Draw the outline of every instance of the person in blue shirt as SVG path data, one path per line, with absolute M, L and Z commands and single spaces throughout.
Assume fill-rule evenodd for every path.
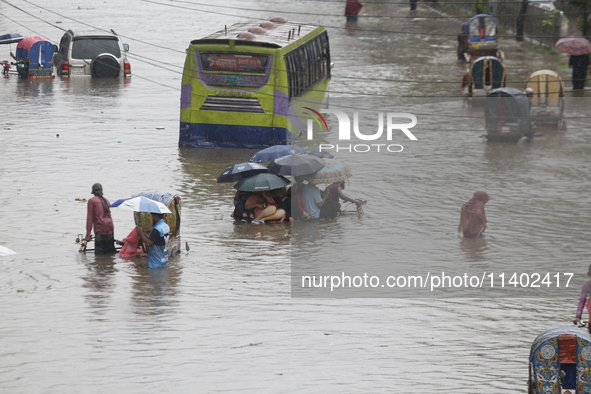
M 140 226 L 136 227 L 136 231 L 141 239 L 146 248 L 148 248 L 148 268 L 160 268 L 165 266 L 168 262 L 168 243 L 170 232 L 170 228 L 164 220 L 164 214 L 155 213 L 151 213 L 152 217 L 153 227 L 149 237 L 144 233 Z

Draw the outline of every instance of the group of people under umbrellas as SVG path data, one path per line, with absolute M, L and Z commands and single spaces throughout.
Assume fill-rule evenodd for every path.
M 237 164 L 229 167 L 217 178 L 217 182 L 238 182 L 233 186 L 237 191 L 234 197 L 234 209 L 232 216 L 235 220 L 257 224 L 262 223 L 335 218 L 341 211 L 341 200 L 354 203 L 359 211 L 364 202 L 347 196 L 343 191 L 347 179 L 352 175 L 349 167 L 329 154 L 311 149 L 306 149 L 293 145 L 276 145 L 256 153 L 248 163 Z M 319 187 L 319 183 L 328 185 L 323 192 Z M 259 163 L 270 163 L 266 167 Z M 291 177 L 293 182 L 285 177 Z

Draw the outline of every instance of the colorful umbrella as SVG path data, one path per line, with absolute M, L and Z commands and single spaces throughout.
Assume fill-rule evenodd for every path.
M 272 161 L 275 159 L 292 154 L 301 153 L 304 151 L 304 148 L 296 145 L 275 145 L 268 148 L 262 150 L 253 155 L 249 161 L 249 162 L 262 163 L 267 163 Z
M 566 37 L 558 40 L 555 46 L 559 51 L 573 55 L 581 55 L 591 53 L 591 43 L 586 39 L 582 37 Z
M 234 187 L 236 189 L 240 191 L 252 192 L 273 190 L 278 189 L 285 187 L 290 184 L 290 181 L 284 177 L 268 173 L 261 173 L 245 178 L 238 182 Z
M 315 156 L 307 154 L 297 154 L 282 157 L 274 160 L 269 166 L 269 172 L 278 175 L 283 175 L 300 176 L 312 174 L 324 167 L 323 161 L 319 158 Z
M 256 163 L 241 163 L 229 167 L 225 170 L 222 173 L 217 179 L 217 183 L 232 182 L 237 182 L 247 177 L 260 173 L 264 173 L 269 172 L 268 168 L 260 164 Z
M 334 159 L 322 159 L 325 166 L 317 172 L 310 176 L 308 179 L 309 182 L 315 184 L 322 184 L 320 183 L 331 184 L 337 182 L 343 181 L 347 179 L 352 176 L 349 166 L 342 162 L 338 160 Z
M 166 205 L 162 203 L 148 198 L 143 196 L 120 199 L 111 204 L 110 207 L 114 208 L 119 207 L 126 208 L 134 211 L 135 212 L 145 212 L 162 214 L 171 212 Z

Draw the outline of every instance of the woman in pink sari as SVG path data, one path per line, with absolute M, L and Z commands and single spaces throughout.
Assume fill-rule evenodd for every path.
M 487 222 L 484 207 L 485 203 L 489 201 L 489 197 L 487 193 L 483 191 L 477 191 L 469 201 L 462 206 L 460 222 L 458 230 L 465 238 L 480 238 L 486 227 Z

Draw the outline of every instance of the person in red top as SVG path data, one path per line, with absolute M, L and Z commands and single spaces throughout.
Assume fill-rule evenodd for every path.
M 91 241 L 91 234 L 94 228 L 95 240 L 95 254 L 106 254 L 116 252 L 114 236 L 114 226 L 110 210 L 110 203 L 103 195 L 103 189 L 101 183 L 95 183 L 92 187 L 91 193 L 95 196 L 88 200 L 87 209 L 86 234 L 85 241 Z
M 268 192 L 255 192 L 245 201 L 245 207 L 247 210 L 254 209 L 254 218 L 250 223 L 257 224 L 267 221 L 281 220 L 285 215 L 285 210 L 278 208 L 278 205 L 273 198 Z

